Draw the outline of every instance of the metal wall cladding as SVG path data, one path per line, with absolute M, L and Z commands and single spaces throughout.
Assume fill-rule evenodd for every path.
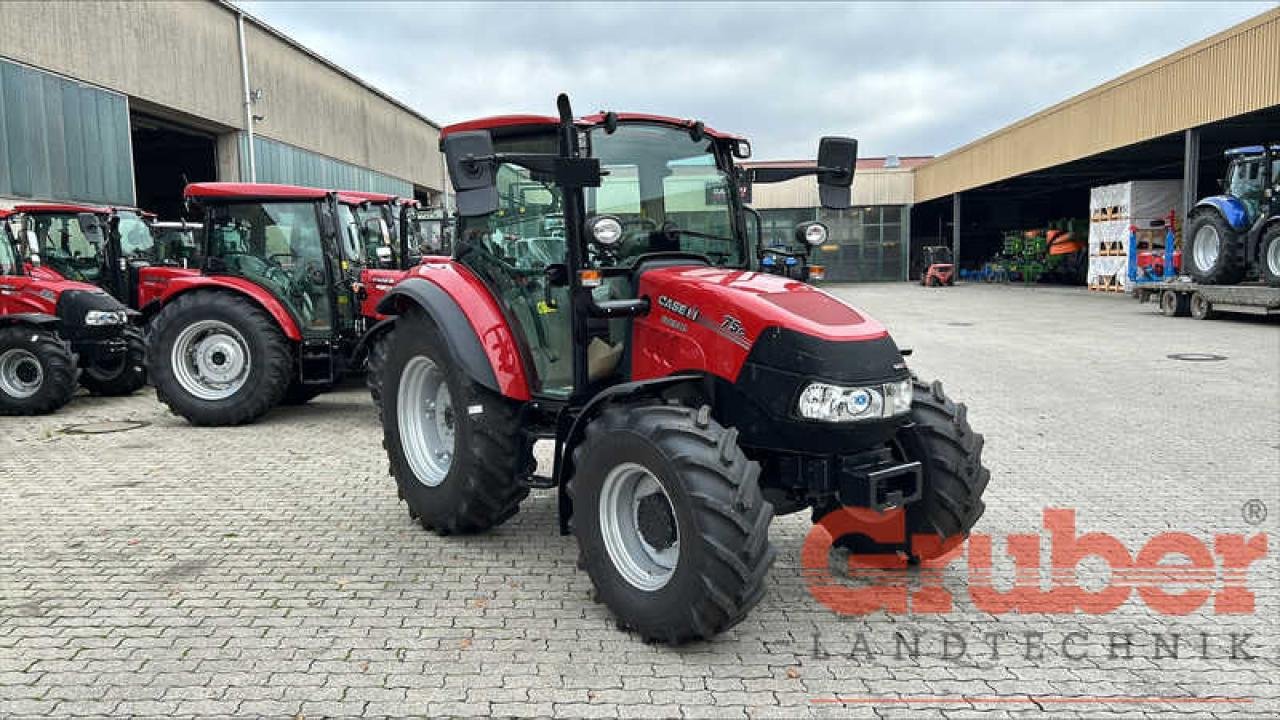
M 414 196 L 412 183 L 318 154 L 255 134 L 254 142 L 256 178 L 258 182 L 290 184 L 332 189 L 378 192 L 410 198 Z M 242 177 L 248 178 L 247 155 L 242 149 Z M 242 135 L 241 145 L 243 149 L 244 140 Z
M 916 170 L 914 202 L 918 203 L 1041 169 L 1254 111 L 1280 105 L 1280 60 L 1276 59 L 1280 41 L 1280 8 L 1263 14 L 944 155 Z
M 906 205 L 911 203 L 913 198 L 913 172 L 907 169 L 873 170 L 860 169 L 855 174 L 853 187 L 852 204 L 856 206 L 887 205 Z M 816 207 L 820 205 L 817 181 L 812 175 L 777 183 L 752 185 L 752 206 L 758 209 Z
M 126 97 L 11 62 L 0 60 L 0 196 L 49 200 L 74 200 L 108 204 L 133 205 L 134 197 L 128 106 Z

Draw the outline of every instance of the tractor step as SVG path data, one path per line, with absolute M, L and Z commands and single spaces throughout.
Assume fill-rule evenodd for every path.
M 332 346 L 327 342 L 304 342 L 298 352 L 299 368 L 299 379 L 303 385 L 317 385 L 332 384 L 336 379 L 334 354 Z
M 556 487 L 554 479 L 550 477 L 538 475 L 529 475 L 524 477 L 524 481 L 527 486 L 532 489 L 552 489 Z

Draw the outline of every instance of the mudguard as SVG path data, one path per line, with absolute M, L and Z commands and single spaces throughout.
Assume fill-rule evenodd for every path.
M 182 275 L 168 278 L 164 285 L 142 309 L 144 316 L 151 317 L 163 306 L 179 295 L 196 290 L 224 290 L 244 295 L 259 305 L 273 317 L 287 338 L 295 342 L 300 342 L 302 338 L 297 322 L 285 306 L 273 295 L 259 285 L 247 279 L 231 276 Z
M 467 269 L 455 262 L 424 264 L 414 269 L 383 298 L 376 309 L 380 315 L 399 315 L 413 304 L 424 309 L 445 337 L 454 361 L 476 382 L 509 398 L 522 401 L 531 400 L 530 387 L 515 336 L 500 308 L 486 286 Z
M 1195 209 L 1206 208 L 1212 208 L 1218 211 L 1227 222 L 1231 228 L 1239 232 L 1247 230 L 1249 226 L 1248 211 L 1243 202 L 1238 198 L 1228 195 L 1219 195 L 1203 198 L 1195 205 Z
M 11 314 L 0 315 L 0 327 L 9 327 L 17 325 L 29 325 L 44 328 L 56 328 L 60 323 L 59 318 L 53 315 L 42 313 L 15 313 Z

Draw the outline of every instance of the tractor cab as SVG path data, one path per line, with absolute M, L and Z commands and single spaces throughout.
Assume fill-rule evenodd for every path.
M 354 341 L 360 330 L 351 284 L 366 261 L 354 208 L 361 200 L 320 189 L 288 185 L 221 183 L 188 184 L 185 193 L 188 200 L 201 204 L 205 213 L 205 242 L 202 254 L 202 271 L 209 275 L 239 277 L 252 283 L 285 307 L 303 337 L 319 341 Z
M 63 204 L 24 204 L 14 208 L 22 217 L 23 235 L 28 245 L 27 252 L 40 257 L 43 273 L 54 273 L 61 278 L 98 285 L 122 302 L 135 309 L 141 307 L 140 288 L 148 267 L 164 263 L 152 229 L 154 214 L 133 208 Z
M 164 266 L 188 268 L 200 267 L 200 249 L 203 244 L 203 228 L 200 224 L 189 222 L 185 221 L 158 221 L 151 223 L 152 233 L 155 239 L 155 260 L 157 264 Z

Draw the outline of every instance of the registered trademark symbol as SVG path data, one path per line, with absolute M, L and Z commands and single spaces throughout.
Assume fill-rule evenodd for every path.
M 1242 505 L 1242 514 L 1244 521 L 1252 525 L 1258 525 L 1264 522 L 1268 514 L 1266 505 L 1259 499 L 1250 499 Z

